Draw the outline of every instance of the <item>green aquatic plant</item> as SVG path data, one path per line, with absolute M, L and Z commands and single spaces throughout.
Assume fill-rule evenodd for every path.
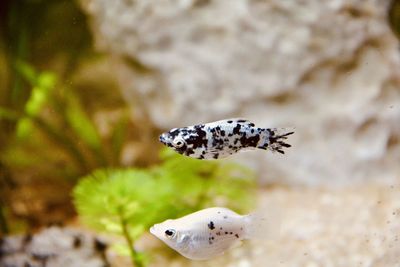
M 122 114 L 112 130 L 110 141 L 102 139 L 93 121 L 87 112 L 78 94 L 70 87 L 59 82 L 58 76 L 55 72 L 45 71 L 38 71 L 31 65 L 25 62 L 19 61 L 15 66 L 17 71 L 31 87 L 29 94 L 22 110 L 12 109 L 0 105 L 0 121 L 5 120 L 15 123 L 14 145 L 0 157 L 10 159 L 20 158 L 22 160 L 33 157 L 23 148 L 28 147 L 38 149 L 48 147 L 49 152 L 53 151 L 52 147 L 56 146 L 63 156 L 63 160 L 73 162 L 69 177 L 76 177 L 89 172 L 94 169 L 101 167 L 113 165 L 119 156 L 127 127 L 128 116 Z M 9 154 L 18 155 L 15 148 L 21 148 L 20 157 L 10 157 Z M 20 165 L 25 162 L 10 162 L 10 164 Z M 59 157 L 50 157 L 52 159 L 60 161 Z M 38 164 L 32 161 L 32 165 Z
M 212 161 L 201 161 L 181 156 L 168 149 L 161 152 L 162 163 L 147 169 L 132 168 L 128 169 L 109 169 L 97 170 L 90 175 L 80 180 L 73 192 L 74 202 L 80 218 L 83 222 L 94 229 L 123 236 L 126 242 L 124 247 L 119 246 L 119 251 L 128 251 L 135 266 L 144 266 L 146 262 L 146 257 L 135 249 L 135 243 L 153 224 L 169 218 L 175 218 L 206 207 L 215 206 L 225 206 L 241 212 L 247 211 L 253 205 L 254 174 L 245 167 L 233 163 Z
M 60 75 L 51 71 L 39 71 L 32 65 L 19 60 L 15 65 L 15 70 L 29 87 L 29 92 L 26 96 L 25 103 L 17 108 L 0 104 L 0 146 L 0 184 L 4 182 L 5 176 L 1 174 L 6 171 L 10 173 L 10 179 L 17 179 L 25 173 L 30 176 L 32 180 L 42 180 L 46 179 L 58 186 L 57 180 L 70 184 L 75 183 L 77 178 L 90 172 L 95 169 L 107 166 L 114 166 L 119 164 L 118 160 L 124 144 L 127 139 L 129 120 L 128 112 L 120 108 L 120 112 L 113 122 L 109 123 L 109 136 L 101 136 L 93 118 L 76 89 L 60 81 Z M 0 195 L 6 196 L 4 202 L 6 203 L 13 190 L 10 186 L 0 186 Z M 0 212 L 0 225 L 4 229 L 10 228 L 6 224 L 14 224 L 12 220 Z M 29 202 L 23 203 L 27 206 L 28 218 L 35 213 L 30 207 Z M 65 204 L 69 199 L 68 192 L 64 192 Z
M 87 174 L 98 168 L 121 165 L 123 150 L 127 142 L 140 138 L 129 115 L 129 111 L 118 91 L 112 73 L 105 75 L 86 75 L 106 65 L 107 57 L 93 49 L 91 36 L 86 16 L 76 1 L 36 0 L 32 1 L 16 0 L 0 3 L 0 22 L 2 26 L 0 30 L 0 231 L 14 233 L 18 220 L 23 220 L 28 228 L 35 228 L 49 223 L 63 221 L 74 215 L 71 205 L 68 191 L 75 183 L 77 178 Z M 18 193 L 23 189 L 33 193 L 25 194 Z M 45 217 L 40 211 L 46 211 Z M 41 203 L 34 206 L 30 203 Z M 142 161 L 143 166 L 148 162 Z

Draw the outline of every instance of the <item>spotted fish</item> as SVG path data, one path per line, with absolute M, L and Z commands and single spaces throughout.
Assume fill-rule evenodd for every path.
M 294 133 L 293 131 L 288 131 L 283 128 L 264 128 L 256 127 L 254 123 L 244 119 L 228 119 L 209 123 L 196 125 L 180 128 L 175 128 L 167 132 L 160 135 L 159 140 L 167 146 L 172 148 L 177 152 L 184 155 L 199 159 L 213 159 L 224 158 L 240 151 L 257 148 L 274 152 L 284 153 L 284 149 L 292 146 L 283 141 L 290 135 Z
M 258 223 L 259 219 L 255 216 L 251 215 L 240 215 L 226 208 L 216 207 L 202 210 L 174 220 L 167 220 L 150 228 L 150 232 L 169 246 L 185 257 L 194 260 L 205 260 L 210 259 L 222 254 L 229 249 L 238 244 L 243 240 L 252 238 L 257 231 Z

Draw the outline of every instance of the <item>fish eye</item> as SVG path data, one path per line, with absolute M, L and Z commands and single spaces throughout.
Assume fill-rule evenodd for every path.
M 167 238 L 171 239 L 175 236 L 176 232 L 176 231 L 172 229 L 169 229 L 165 231 L 165 234 Z
M 178 148 L 182 147 L 184 144 L 184 140 L 180 137 L 178 137 L 173 140 L 173 145 Z

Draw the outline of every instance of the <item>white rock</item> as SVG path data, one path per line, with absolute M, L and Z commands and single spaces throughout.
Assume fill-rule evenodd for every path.
M 183 0 L 179 1 L 139 0 L 81 0 L 83 6 L 90 15 L 98 47 L 121 58 L 115 69 L 119 75 L 123 94 L 137 114 L 147 114 L 153 125 L 165 129 L 229 117 L 246 117 L 263 126 L 296 126 L 296 134 L 290 140 L 293 146 L 284 157 L 261 152 L 235 156 L 234 160 L 249 162 L 259 171 L 263 181 L 314 185 L 352 184 L 370 181 L 388 183 L 399 180 L 400 168 L 400 103 L 400 64 L 397 41 L 387 25 L 386 10 L 389 0 L 339 0 L 331 1 L 307 0 L 289 1 L 275 0 L 267 1 L 245 0 Z M 137 61 L 150 70 L 144 72 L 126 65 L 126 59 Z

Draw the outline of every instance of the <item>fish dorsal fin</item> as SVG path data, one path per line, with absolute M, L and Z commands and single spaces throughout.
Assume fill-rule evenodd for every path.
M 233 118 L 225 120 L 228 121 L 232 121 L 238 123 L 247 124 L 245 125 L 253 124 L 255 124 L 250 121 L 250 120 L 243 118 Z
M 227 124 L 235 124 L 240 123 L 238 124 L 246 125 L 252 127 L 256 126 L 255 125 L 254 123 L 246 119 L 242 118 L 229 118 L 231 119 L 226 119 L 217 121 L 212 123 L 213 127 L 215 124 L 215 126 Z

